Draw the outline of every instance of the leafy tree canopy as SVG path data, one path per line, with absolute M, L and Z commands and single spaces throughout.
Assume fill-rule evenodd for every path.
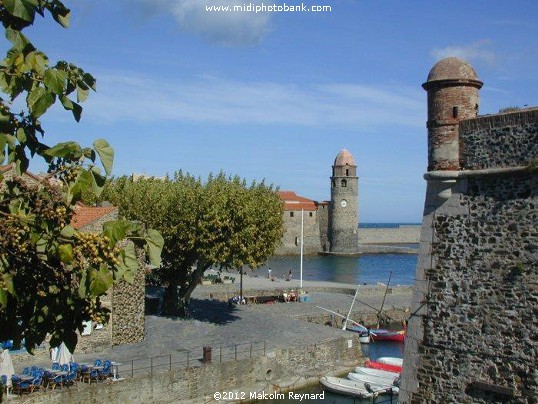
M 120 214 L 130 220 L 137 220 L 161 232 L 165 241 L 162 256 L 162 265 L 156 272 L 157 278 L 166 285 L 164 307 L 165 314 L 184 315 L 189 297 L 207 269 L 213 267 L 231 269 L 258 268 L 273 254 L 282 237 L 283 225 L 283 206 L 278 194 L 271 186 L 255 182 L 249 185 L 238 177 L 227 177 L 223 172 L 204 181 L 178 171 L 173 177 L 164 180 L 154 179 L 143 179 L 136 181 L 124 177 L 116 179 L 106 188 L 103 197 L 120 207 Z
M 134 245 L 145 248 L 153 263 L 158 266 L 162 237 L 153 230 L 143 231 L 140 225 L 126 221 L 115 221 L 106 223 L 102 232 L 83 234 L 70 225 L 77 201 L 87 193 L 100 194 L 107 176 L 112 172 L 114 151 L 105 139 L 95 140 L 92 148 L 84 148 L 75 142 L 66 142 L 50 146 L 43 143 L 44 132 L 39 119 L 57 101 L 79 121 L 83 112 L 80 105 L 97 86 L 94 77 L 73 64 L 63 61 L 52 64 L 45 53 L 35 48 L 21 30 L 35 23 L 36 15 L 49 15 L 64 28 L 69 25 L 70 11 L 58 0 L 0 0 L 0 18 L 11 46 L 0 66 L 0 165 L 8 163 L 11 170 L 4 169 L 0 175 L 0 340 L 12 339 L 17 342 L 24 338 L 29 351 L 51 334 L 51 346 L 57 346 L 63 340 L 71 351 L 76 347 L 77 335 L 75 330 L 82 330 L 83 322 L 91 319 L 105 323 L 109 313 L 101 306 L 99 298 L 113 283 L 122 279 L 131 280 L 137 268 Z M 40 179 L 26 175 L 31 157 L 41 157 L 48 165 L 48 174 Z M 14 111 L 14 100 L 24 98 L 25 107 L 20 111 Z M 124 243 L 127 238 L 133 243 Z

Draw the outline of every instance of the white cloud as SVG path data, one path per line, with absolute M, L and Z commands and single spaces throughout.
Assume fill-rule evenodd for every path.
M 317 127 L 328 126 L 345 126 L 360 129 L 390 125 L 423 127 L 424 109 L 422 95 L 418 89 L 396 88 L 379 88 L 365 85 L 349 84 L 300 85 L 257 81 L 241 81 L 210 77 L 201 77 L 189 82 L 154 78 L 149 76 L 122 72 L 115 74 L 98 74 L 100 91 L 85 103 L 85 120 L 101 122 L 131 121 L 138 122 L 176 121 L 227 124 L 288 124 Z
M 259 4 L 263 0 L 251 0 L 247 2 L 240 0 L 131 0 L 131 2 L 138 3 L 143 9 L 145 13 L 152 14 L 156 12 L 163 12 L 171 14 L 176 20 L 180 29 L 196 34 L 213 43 L 224 45 L 249 45 L 259 43 L 270 30 L 271 12 L 233 11 L 234 6 L 242 6 L 252 4 Z M 230 7 L 229 11 L 209 11 L 208 8 L 218 6 Z
M 437 48 L 431 51 L 431 54 L 438 60 L 449 56 L 462 58 L 468 61 L 483 62 L 489 65 L 495 64 L 496 60 L 496 54 L 487 48 L 492 44 L 489 40 L 481 40 L 468 45 L 456 46 L 450 46 L 443 48 Z

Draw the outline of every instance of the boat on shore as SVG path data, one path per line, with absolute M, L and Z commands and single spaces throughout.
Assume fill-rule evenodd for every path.
M 370 398 L 374 396 L 374 391 L 370 390 L 366 387 L 364 383 L 358 382 L 348 379 L 329 376 L 323 376 L 320 380 L 320 382 L 326 389 L 330 391 L 338 394 L 342 394 L 355 397 L 364 398 Z

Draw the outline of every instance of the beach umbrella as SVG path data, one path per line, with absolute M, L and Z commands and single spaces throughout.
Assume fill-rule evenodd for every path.
M 7 386 L 11 386 L 11 376 L 15 373 L 11 357 L 8 349 L 4 349 L 1 354 L 0 357 L 0 375 L 6 375 L 7 377 Z
M 60 346 L 59 346 L 55 355 L 54 356 L 54 362 L 58 362 L 61 365 L 68 364 L 74 361 L 73 354 L 69 351 L 64 342 L 62 342 Z

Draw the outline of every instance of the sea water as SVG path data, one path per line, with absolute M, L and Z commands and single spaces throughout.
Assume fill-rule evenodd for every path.
M 303 281 L 322 281 L 353 284 L 375 284 L 379 282 L 387 283 L 390 277 L 390 285 L 412 285 L 414 280 L 417 255 L 413 254 L 364 254 L 357 256 L 303 256 Z M 270 269 L 271 275 L 279 279 L 285 279 L 291 269 L 293 279 L 300 279 L 300 256 L 285 256 L 283 257 L 274 257 L 268 260 L 265 265 L 249 274 L 254 276 L 267 277 Z

